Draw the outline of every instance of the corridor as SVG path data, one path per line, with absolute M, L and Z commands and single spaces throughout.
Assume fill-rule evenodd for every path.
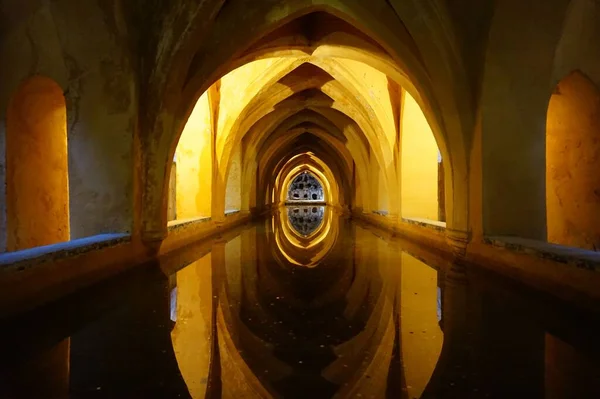
M 591 0 L 0 0 L 0 191 L 0 399 L 121 398 L 525 398 L 599 398 L 600 237 L 600 3 Z

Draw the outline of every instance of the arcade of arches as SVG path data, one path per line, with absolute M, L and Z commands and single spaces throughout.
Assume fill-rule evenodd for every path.
M 600 85 L 600 2 L 593 0 L 458 0 L 289 0 L 123 1 L 19 1 L 0 0 L 0 57 L 5 61 L 0 76 L 0 215 L 0 315 L 13 315 L 74 292 L 138 264 L 169 256 L 198 241 L 221 235 L 238 226 L 263 218 L 295 199 L 326 203 L 328 211 L 375 227 L 427 249 L 450 261 L 446 274 L 461 282 L 470 268 L 491 270 L 593 313 L 600 307 Z M 310 176 L 314 190 L 299 186 L 301 176 Z M 322 229 L 311 221 L 306 232 Z

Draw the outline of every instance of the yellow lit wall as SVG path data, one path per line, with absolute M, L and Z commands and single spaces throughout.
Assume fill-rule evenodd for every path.
M 235 122 L 244 108 L 250 101 L 263 88 L 264 82 L 260 80 L 265 77 L 265 71 L 282 59 L 275 57 L 250 62 L 226 74 L 220 81 L 220 100 L 218 118 L 217 150 L 220 157 L 221 156 L 226 142 L 230 139 L 231 134 L 235 133 L 235 129 L 231 130 Z
M 379 200 L 379 176 L 381 172 L 379 166 L 372 152 L 369 159 L 369 163 L 370 171 L 369 176 L 371 184 L 371 190 L 368 194 L 369 198 L 368 210 L 378 210 Z
M 363 197 L 363 188 L 362 188 L 360 179 L 358 173 L 354 173 L 354 177 L 353 181 L 354 185 L 353 196 L 353 206 L 357 208 L 364 208 Z M 356 168 L 356 164 L 354 164 L 353 167 Z
M 365 99 L 373 110 L 386 135 L 388 142 L 391 147 L 395 146 L 396 134 L 396 128 L 394 122 L 394 114 L 392 109 L 393 105 L 390 96 L 388 77 L 383 73 L 361 62 L 347 59 L 339 60 L 339 62 L 351 71 L 356 80 L 352 84 L 360 90 Z
M 406 93 L 403 104 L 403 109 L 401 123 L 401 138 L 402 142 L 401 159 L 401 170 L 402 184 L 401 201 L 402 207 L 401 211 L 402 217 L 438 220 L 438 155 L 439 151 L 433 134 L 425 117 L 418 104 L 410 94 Z
M 431 377 L 440 355 L 443 342 L 443 335 L 438 323 L 437 311 L 438 305 L 437 271 L 411 256 L 403 252 L 401 258 L 401 289 L 400 308 L 401 342 L 402 358 L 409 398 L 417 398 L 421 396 Z
M 387 190 L 387 186 L 385 180 L 385 176 L 384 171 L 379 171 L 378 176 L 378 197 L 377 210 L 385 211 L 389 211 L 389 199 Z
M 6 152 L 7 248 L 9 252 L 66 241 L 70 240 L 69 211 L 69 192 L 68 179 L 66 106 L 62 88 L 53 80 L 36 75 L 23 83 L 9 104 L 7 116 Z
M 241 165 L 242 161 L 241 156 L 241 145 L 238 145 L 232 156 L 227 182 L 225 204 L 225 210 L 241 210 L 241 182 L 242 176 Z
M 548 241 L 553 243 L 594 250 L 600 249 L 600 151 L 600 90 L 584 75 L 576 72 L 568 76 L 559 83 L 558 89 L 550 100 L 547 119 L 547 132 L 546 161 L 547 223 Z
M 211 215 L 212 166 L 211 141 L 211 121 L 208 100 L 208 94 L 204 93 L 198 101 L 184 129 L 176 150 L 177 167 L 176 174 L 176 209 L 177 219 L 185 219 Z
M 177 273 L 177 303 L 176 308 L 177 320 L 171 335 L 175 354 L 179 368 L 192 398 L 205 398 L 210 365 L 212 341 L 212 306 L 213 301 L 212 282 L 211 253 L 207 255 Z

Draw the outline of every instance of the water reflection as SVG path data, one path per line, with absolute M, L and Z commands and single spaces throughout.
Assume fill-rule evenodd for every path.
M 287 212 L 282 212 L 275 214 L 266 232 L 267 245 L 271 250 L 273 256 L 279 263 L 284 265 L 288 263 L 296 266 L 315 267 L 330 252 L 339 237 L 339 219 L 330 207 L 289 207 Z M 293 220 L 299 220 L 298 214 L 306 215 L 311 214 L 319 223 L 309 235 L 299 234 L 293 224 Z M 307 221 L 309 216 L 302 216 Z M 290 217 L 290 213 L 294 215 L 294 218 Z
M 231 241 L 212 247 L 212 271 L 220 275 L 213 282 L 213 292 L 218 299 L 215 316 L 219 359 L 220 393 L 221 397 L 332 398 L 360 397 L 381 398 L 403 390 L 413 397 L 422 393 L 435 367 L 443 338 L 438 322 L 438 300 L 437 271 L 414 258 L 394 249 L 372 233 L 340 217 L 328 208 L 316 208 L 321 222 L 307 237 L 305 229 L 294 229 L 293 215 L 312 212 L 313 207 L 291 207 L 277 214 L 262 225 L 247 229 Z M 198 386 L 185 375 L 209 378 L 210 336 L 198 331 L 189 334 L 189 356 L 195 360 L 180 361 L 180 368 L 189 385 Z M 209 313 L 206 306 L 210 301 L 182 297 L 185 292 L 178 283 L 178 311 L 184 301 L 191 305 L 186 311 L 189 325 L 193 319 L 208 323 Z M 208 283 L 202 283 L 189 269 L 199 267 L 194 264 L 178 273 L 177 281 L 188 281 L 195 291 L 208 289 Z M 411 368 L 400 383 L 400 368 L 396 367 L 399 358 L 405 359 L 404 367 Z M 198 337 L 202 337 L 205 349 L 199 348 Z M 175 351 L 179 358 L 178 342 L 174 339 Z M 182 335 L 177 322 L 178 338 L 185 340 Z M 396 387 L 389 385 L 389 379 L 398 383 Z M 411 326 L 400 332 L 400 325 Z M 204 357 L 195 354 L 204 349 Z M 399 340 L 407 341 L 408 345 L 400 345 Z M 200 392 L 192 397 L 203 397 Z
M 304 237 L 307 237 L 317 230 L 322 223 L 324 218 L 325 206 L 293 206 L 295 207 L 289 206 L 287 212 L 287 217 L 290 224 L 295 231 Z
M 600 375 L 597 319 L 550 297 L 538 294 L 490 273 L 469 269 L 461 278 L 455 270 L 457 265 L 404 241 L 379 236 L 383 232 L 359 225 L 325 206 L 321 223 L 307 236 L 293 228 L 287 208 L 268 219 L 180 251 L 145 268 L 138 269 L 34 312 L 3 322 L 0 352 L 0 397 L 5 398 L 176 398 L 474 398 L 599 398 Z

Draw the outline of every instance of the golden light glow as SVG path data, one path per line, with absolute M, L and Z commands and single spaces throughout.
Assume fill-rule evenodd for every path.
M 275 259 L 282 257 L 288 262 L 293 265 L 311 268 L 317 266 L 322 259 L 329 253 L 335 244 L 339 233 L 339 218 L 334 215 L 332 207 L 326 207 L 323 220 L 319 227 L 312 233 L 306 237 L 300 236 L 290 223 L 287 212 L 285 209 L 279 211 L 273 219 L 272 229 L 273 235 L 270 239 L 274 240 L 274 245 L 271 246 Z
M 53 80 L 40 76 L 35 76 L 23 82 L 11 99 L 8 109 L 6 121 L 6 166 L 7 248 L 9 252 L 66 241 L 70 239 L 68 169 L 67 148 L 67 120 L 66 105 L 62 88 Z

